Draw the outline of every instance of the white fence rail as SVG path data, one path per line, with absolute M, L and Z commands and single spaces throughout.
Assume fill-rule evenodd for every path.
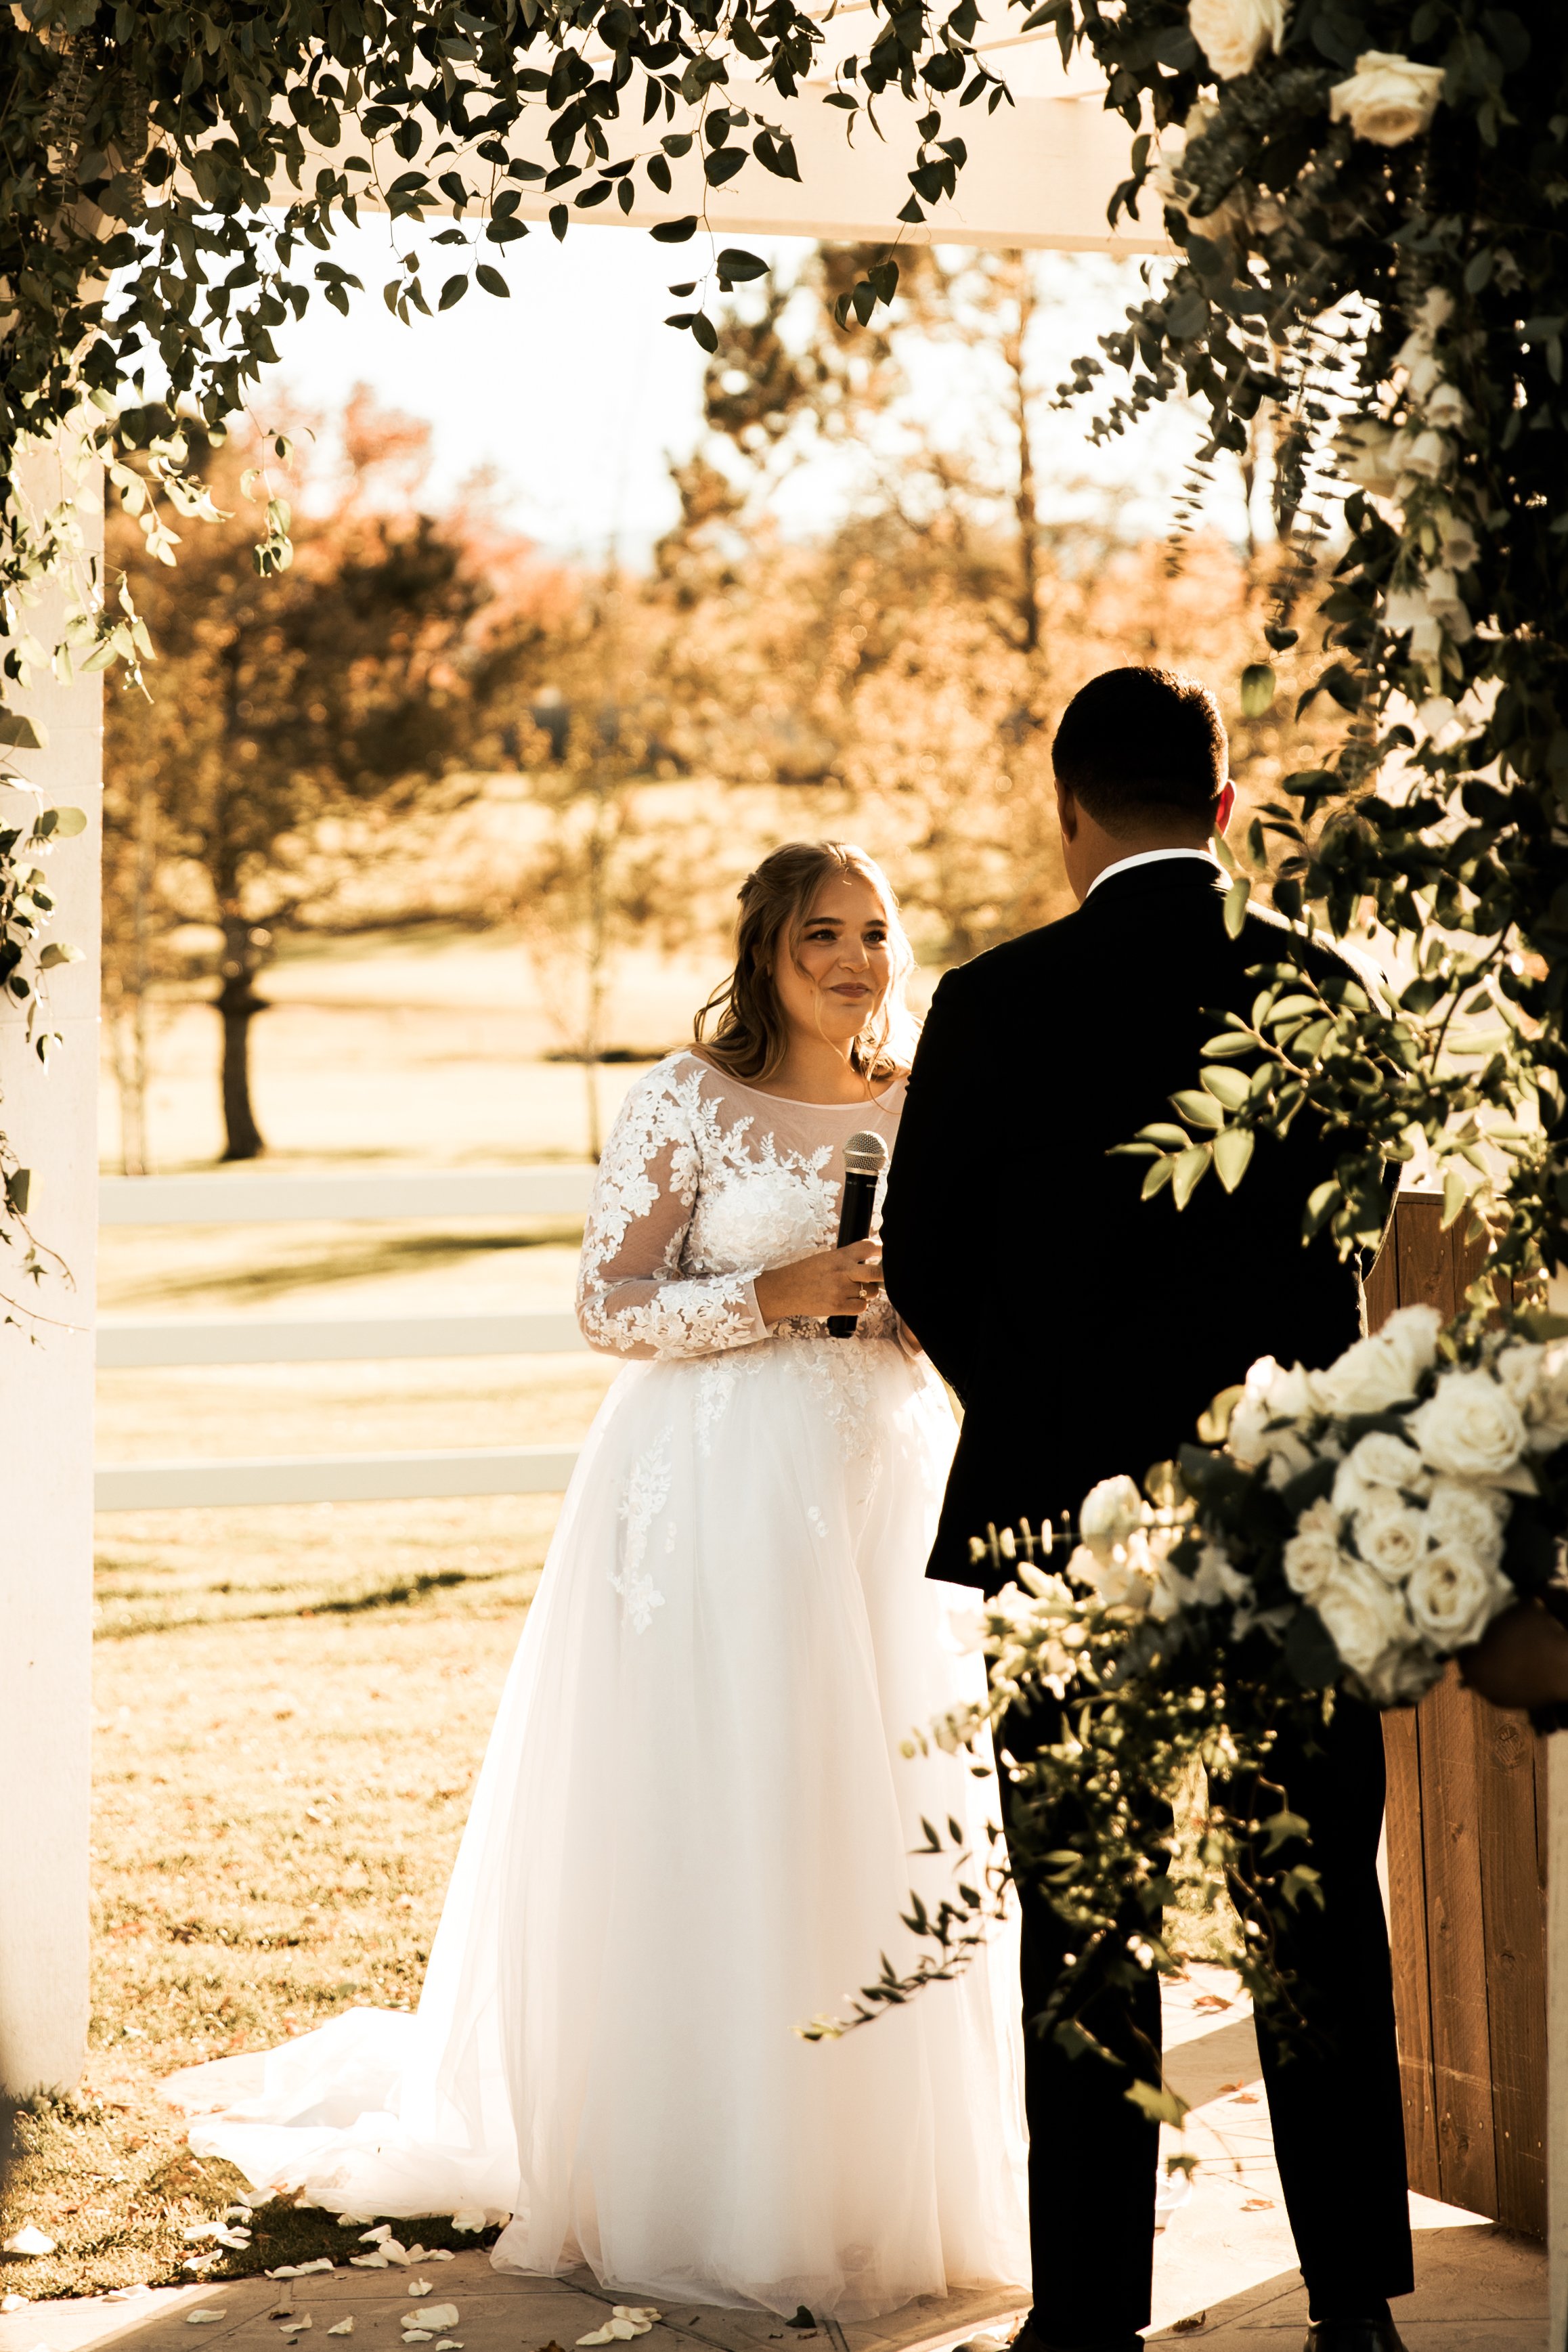
M 100 1368 L 172 1367 L 202 1365 L 400 1360 L 586 1351 L 574 1316 L 568 1314 L 472 1314 L 446 1316 L 293 1320 L 229 1318 L 219 1321 L 176 1319 L 102 1324 L 96 1334 L 96 1358 Z
M 101 1180 L 100 1223 L 113 1226 L 392 1220 L 442 1222 L 458 1218 L 580 1217 L 585 1211 L 595 1172 L 590 1166 L 552 1169 L 313 1176 L 254 1173 Z M 95 1477 L 97 1508 L 116 1510 L 558 1492 L 569 1483 L 576 1448 L 526 1445 L 518 1447 L 99 1465 Z M 296 1319 L 174 1319 L 101 1324 L 96 1338 L 98 1365 L 115 1369 L 576 1352 L 584 1345 L 570 1314 L 479 1314 Z
M 308 1221 L 445 1220 L 456 1217 L 582 1216 L 585 1213 L 595 1173 L 592 1165 L 508 1170 L 304 1175 L 251 1172 L 141 1178 L 104 1177 L 100 1183 L 100 1223 L 104 1225 L 211 1224 Z

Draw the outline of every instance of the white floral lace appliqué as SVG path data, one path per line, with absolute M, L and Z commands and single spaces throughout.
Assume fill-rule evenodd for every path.
M 666 1605 L 666 1599 L 642 1568 L 654 1524 L 668 1504 L 672 1482 L 672 1431 L 667 1428 L 633 1465 L 619 1513 L 626 1529 L 619 1569 L 610 1575 L 611 1587 L 622 1597 L 624 1621 L 640 1634 L 650 1628 L 654 1611 Z M 666 1552 L 673 1549 L 672 1542 L 666 1542 Z

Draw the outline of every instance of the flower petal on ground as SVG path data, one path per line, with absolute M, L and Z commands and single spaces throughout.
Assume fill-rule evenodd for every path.
M 0 2252 L 15 2256 L 42 2256 L 57 2252 L 57 2242 L 34 2225 L 26 2225 L 0 2244 Z

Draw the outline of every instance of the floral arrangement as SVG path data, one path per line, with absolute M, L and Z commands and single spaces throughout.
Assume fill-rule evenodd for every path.
M 1446 1326 L 1432 1307 L 1403 1308 L 1321 1371 L 1264 1360 L 1209 1409 L 1196 1444 L 1150 1474 L 1144 1493 L 1129 1475 L 1102 1480 L 1083 1500 L 1076 1531 L 990 1530 L 973 1550 L 1014 1577 L 973 1612 L 968 1635 L 989 1657 L 987 1703 L 946 1717 L 928 1735 L 946 1749 L 975 1748 L 994 1731 L 1013 1786 L 1007 1855 L 975 1860 L 931 1826 L 926 1851 L 955 1859 L 953 1894 L 933 1910 L 915 1897 L 907 1922 L 927 1948 L 910 1971 L 885 1966 L 842 2018 L 816 2021 L 814 2037 L 844 2032 L 962 1969 L 1007 1906 L 1011 1877 L 1040 1883 L 1080 1939 L 1038 2026 L 1083 2042 L 1082 2011 L 1100 1985 L 1178 1964 L 1165 1938 L 1176 1854 L 1171 1808 L 1186 1804 L 1191 1864 L 1214 1943 L 1258 2001 L 1288 2020 L 1290 1994 L 1271 1958 L 1284 1911 L 1319 1897 L 1309 1824 L 1272 1769 L 1281 1733 L 1325 1722 L 1342 1691 L 1382 1706 L 1414 1703 L 1502 1611 L 1552 1582 L 1568 1519 L 1568 1327 L 1547 1316 L 1516 1316 L 1501 1329 Z M 1181 2101 L 1152 2078 L 1128 2090 L 1151 2113 L 1179 2122 Z
M 1478 1642 L 1495 1615 L 1552 1579 L 1558 1530 L 1568 1524 L 1568 1343 L 1547 1344 L 1513 1330 L 1484 1335 L 1468 1349 L 1446 1335 L 1435 1308 L 1410 1307 L 1320 1373 L 1264 1360 L 1210 1411 L 1208 1433 L 1226 1433 L 1225 1451 L 1184 1448 L 1179 1467 L 1185 1497 L 1156 1507 L 1127 1476 L 1104 1481 L 1085 1498 L 1066 1580 L 1180 1639 L 1200 1613 L 1205 1635 L 1239 1645 L 1257 1631 L 1274 1643 L 1304 1687 L 1345 1682 L 1376 1706 L 1414 1702 L 1439 1677 L 1449 1657 Z

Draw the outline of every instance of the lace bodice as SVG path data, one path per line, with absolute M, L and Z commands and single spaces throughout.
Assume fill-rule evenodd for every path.
M 577 1295 L 579 1327 L 593 1348 L 631 1358 L 693 1358 L 794 1335 L 821 1335 L 825 1325 L 805 1319 L 768 1328 L 758 1308 L 754 1286 L 758 1274 L 837 1244 L 845 1140 L 859 1129 L 880 1132 L 891 1149 L 905 1090 L 900 1080 L 872 1102 L 836 1106 L 783 1101 L 745 1087 L 687 1051 L 671 1054 L 629 1090 L 602 1158 L 585 1228 Z M 898 1319 L 883 1297 L 859 1319 L 858 1339 L 896 1338 Z

